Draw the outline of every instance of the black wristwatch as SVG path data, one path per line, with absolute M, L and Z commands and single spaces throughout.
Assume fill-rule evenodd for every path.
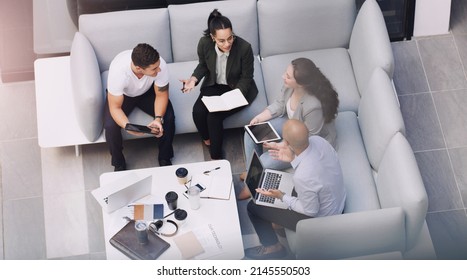
M 155 119 L 160 118 L 161 122 L 161 124 L 164 124 L 164 120 L 162 116 L 155 116 L 154 120 Z

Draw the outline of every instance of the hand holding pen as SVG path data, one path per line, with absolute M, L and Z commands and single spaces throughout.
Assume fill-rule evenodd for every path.
M 191 91 L 196 85 L 197 79 L 193 76 L 189 78 L 191 79 L 181 80 L 179 81 L 181 81 L 183 85 L 181 90 L 183 93 L 187 93 Z

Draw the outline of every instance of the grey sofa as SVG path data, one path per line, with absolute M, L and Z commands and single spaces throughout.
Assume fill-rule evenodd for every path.
M 343 215 L 303 220 L 298 224 L 296 232 L 286 231 L 291 251 L 300 259 L 383 258 L 429 259 L 436 258 L 425 220 L 428 200 L 412 150 L 404 135 L 405 129 L 392 83 L 394 61 L 383 16 L 375 0 L 367 0 L 357 13 L 354 0 L 232 0 L 171 6 L 167 8 L 116 12 L 80 16 L 79 31 L 75 36 L 70 57 L 74 101 L 80 127 L 90 142 L 95 141 L 102 133 L 102 117 L 107 70 L 113 57 L 120 51 L 133 48 L 139 41 L 154 45 L 169 64 L 170 76 L 170 98 L 175 109 L 177 134 L 196 132 L 191 116 L 191 107 L 199 93 L 199 88 L 189 94 L 181 94 L 179 79 L 189 77 L 197 63 L 196 45 L 206 25 L 206 17 L 215 7 L 231 19 L 235 33 L 250 42 L 256 57 L 254 78 L 259 89 L 258 97 L 247 109 L 225 121 L 226 128 L 242 127 L 279 95 L 282 84 L 281 75 L 292 59 L 299 57 L 307 57 L 313 60 L 329 79 L 339 93 L 340 105 L 336 123 L 338 139 L 337 148 L 344 174 L 344 180 L 348 195 Z M 148 123 L 151 118 L 136 109 L 130 116 L 130 120 L 137 123 Z
M 78 27 L 78 19 L 80 15 L 85 14 L 103 13 L 106 12 L 141 9 L 162 8 L 166 8 L 168 5 L 183 4 L 213 1 L 215 0 L 67 0 L 67 5 L 68 11 L 75 25 Z

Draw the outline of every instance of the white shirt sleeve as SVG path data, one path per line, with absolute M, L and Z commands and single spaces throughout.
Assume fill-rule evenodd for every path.
M 167 64 L 165 60 L 161 57 L 160 58 L 160 66 L 159 66 L 161 70 L 157 75 L 155 78 L 154 82 L 156 86 L 161 87 L 162 87 L 166 86 L 169 82 L 169 72 Z
M 119 96 L 123 95 L 127 86 L 128 82 L 128 77 L 126 72 L 126 68 L 128 67 L 131 60 L 131 51 L 127 50 L 120 53 L 116 55 L 116 56 L 112 61 L 109 68 L 107 82 L 107 89 L 112 95 Z
M 122 71 L 117 70 L 113 67 L 112 66 L 109 70 L 108 78 L 107 83 L 107 89 L 109 93 L 116 96 L 120 96 L 124 94 L 125 89 L 127 82 L 127 81 L 126 77 Z

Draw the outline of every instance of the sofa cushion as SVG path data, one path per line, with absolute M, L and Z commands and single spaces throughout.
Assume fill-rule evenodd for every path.
M 91 43 L 96 54 L 101 72 L 108 70 L 110 63 L 117 54 L 124 50 L 132 49 L 139 43 L 148 43 L 158 50 L 160 54 L 168 63 L 172 62 L 172 57 L 168 11 L 165 7 L 160 9 L 137 10 L 113 12 L 97 14 L 82 15 L 79 19 L 79 31 L 86 36 Z
M 256 6 L 256 0 L 238 0 L 236 1 L 220 1 L 201 3 L 182 5 L 170 5 L 169 7 L 171 36 L 174 61 L 179 62 L 197 60 L 197 47 L 199 40 L 203 35 L 203 31 L 207 29 L 207 20 L 210 13 L 216 8 L 225 16 L 231 20 L 233 28 L 233 32 L 250 43 L 254 54 L 257 55 L 259 50 L 258 28 Z
M 367 84 L 375 68 L 380 67 L 385 70 L 391 79 L 393 78 L 394 64 L 394 59 L 385 22 L 380 8 L 378 4 L 375 0 L 366 0 L 360 9 L 353 28 L 350 40 L 349 50 L 356 79 L 360 92 L 363 93 L 364 88 Z
M 267 57 L 272 55 L 320 49 L 336 48 L 340 47 L 347 48 L 349 43 L 352 27 L 354 23 L 356 15 L 356 6 L 354 0 L 335 0 L 331 1 L 327 0 L 296 0 L 292 1 L 288 0 L 258 0 L 259 35 L 261 44 L 260 48 L 260 53 L 262 57 Z
M 180 62 L 168 64 L 170 76 L 169 87 L 169 97 L 173 106 L 175 114 L 175 118 L 176 134 L 197 132 L 197 130 L 192 118 L 192 109 L 194 104 L 200 93 L 200 87 L 198 86 L 188 93 L 181 93 L 182 84 L 179 79 L 184 79 L 190 77 L 194 69 L 197 65 L 198 61 L 190 61 L 188 62 Z
M 407 250 L 409 250 L 415 245 L 425 220 L 428 206 L 428 200 L 426 192 L 414 154 L 406 138 L 400 133 L 396 133 L 389 143 L 381 161 L 379 171 L 376 179 L 378 195 L 379 195 L 382 208 L 397 207 L 401 207 L 404 211 L 406 218 Z
M 367 152 L 368 158 L 373 169 L 377 171 L 386 148 L 393 136 L 398 132 L 405 133 L 405 128 L 404 123 L 397 98 L 391 81 L 385 71 L 378 67 L 374 71 L 372 76 L 362 95 L 361 101 L 359 106 L 358 115 L 358 119 L 363 139 Z
M 76 119 L 81 130 L 87 139 L 92 142 L 96 141 L 101 134 L 103 127 L 103 109 L 105 99 L 103 93 L 98 62 L 92 46 L 85 36 L 78 31 L 74 37 L 71 49 L 70 64 L 70 69 L 71 81 L 73 102 L 75 107 Z
M 371 168 L 368 162 L 365 149 L 358 125 L 357 117 L 354 112 L 340 112 L 336 119 L 337 141 L 336 149 L 342 169 L 344 182 L 347 193 L 346 202 L 344 210 L 345 213 L 379 209 L 380 207 L 378 196 Z
M 283 83 L 282 77 L 292 60 L 301 57 L 305 57 L 311 59 L 329 80 L 339 95 L 339 111 L 352 111 L 357 112 L 360 98 L 353 74 L 350 58 L 346 49 L 342 48 L 337 48 L 333 49 L 319 50 L 293 53 L 271 56 L 263 59 L 261 65 L 263 71 L 268 103 L 269 105 L 280 96 Z

